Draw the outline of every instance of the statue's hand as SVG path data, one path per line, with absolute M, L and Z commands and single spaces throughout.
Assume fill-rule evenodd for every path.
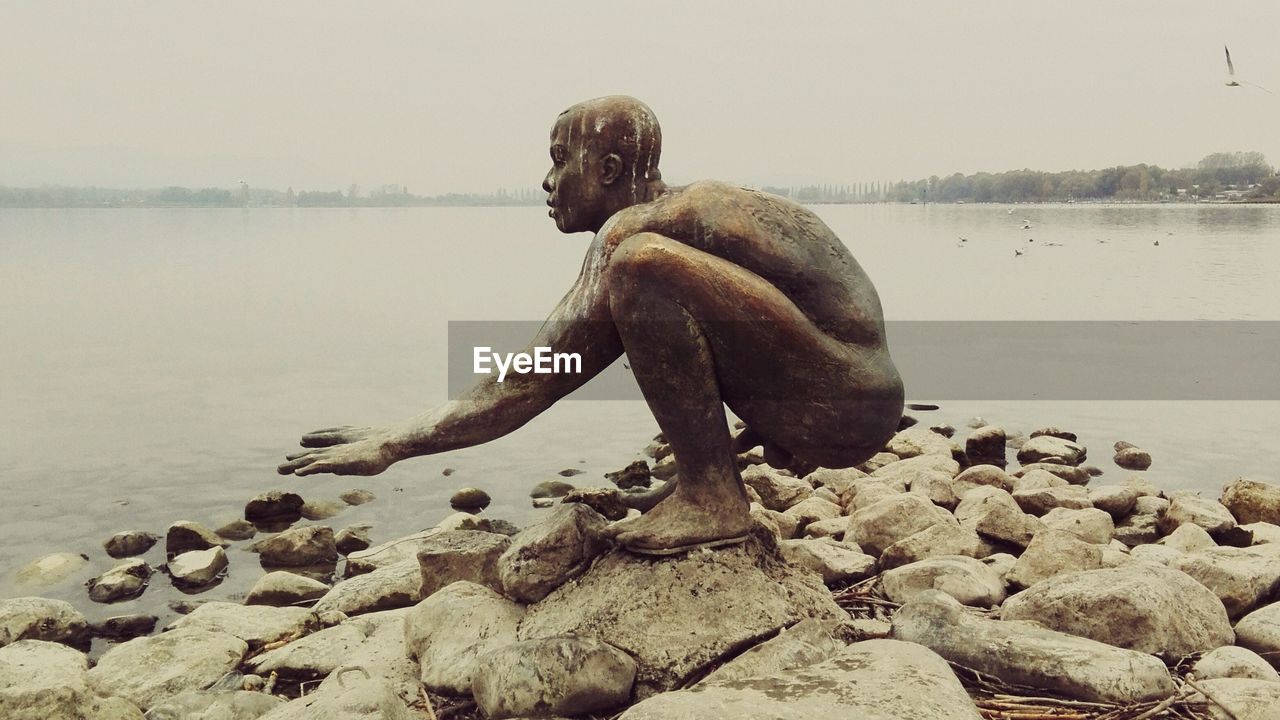
M 327 429 L 307 434 L 302 439 L 302 446 L 316 448 L 285 456 L 287 461 L 276 468 L 280 474 L 291 474 L 302 476 L 320 473 L 332 473 L 340 475 L 373 475 L 381 473 L 392 463 L 381 433 L 373 428 L 344 427 Z

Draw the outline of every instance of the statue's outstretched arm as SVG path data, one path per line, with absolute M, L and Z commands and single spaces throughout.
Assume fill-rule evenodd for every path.
M 547 347 L 558 353 L 575 353 L 581 357 L 581 373 L 508 374 L 502 383 L 493 374 L 482 379 L 468 393 L 404 422 L 387 427 L 363 427 L 345 426 L 315 431 L 302 436 L 301 446 L 312 449 L 287 456 L 287 461 L 277 468 L 281 474 L 307 475 L 321 473 L 352 475 L 375 475 L 402 459 L 482 444 L 514 431 L 608 367 L 622 354 L 622 343 L 608 315 L 607 303 L 589 263 L 579 281 L 554 310 L 528 348 Z

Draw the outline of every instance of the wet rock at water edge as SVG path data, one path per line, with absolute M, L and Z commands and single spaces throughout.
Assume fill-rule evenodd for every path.
M 314 521 L 323 520 L 336 516 L 348 507 L 348 505 L 339 501 L 329 500 L 309 500 L 304 503 L 301 509 L 301 514 L 303 518 Z
M 245 519 L 256 524 L 291 523 L 300 519 L 304 502 L 301 496 L 292 492 L 273 490 L 254 497 L 246 504 L 244 514 Z
M 335 535 L 335 546 L 338 552 L 344 555 L 368 549 L 371 544 L 369 533 L 372 527 L 368 525 L 349 526 L 341 530 Z
M 188 589 L 203 588 L 219 580 L 223 571 L 227 568 L 228 562 L 225 551 L 220 547 L 214 547 L 209 549 L 184 552 L 169 561 L 167 568 L 175 586 Z
M 88 624 L 82 614 L 65 601 L 36 597 L 20 597 L 11 599 L 0 599 L 0 647 L 22 640 L 36 640 L 61 643 L 78 647 L 87 646 L 89 639 Z
M 252 539 L 258 532 L 257 527 L 248 521 L 241 519 L 236 519 L 218 528 L 215 532 L 218 536 L 226 540 L 236 541 L 240 541 Z
M 573 491 L 575 486 L 566 482 L 555 480 L 549 480 L 537 484 L 530 492 L 530 497 L 535 499 L 552 498 L 559 498 Z
M 243 602 L 247 605 L 290 606 L 299 605 L 322 597 L 331 589 L 328 585 L 305 576 L 285 571 L 274 571 L 262 576 L 248 593 Z
M 558 476 L 559 475 L 563 477 L 573 477 L 585 473 L 585 471 L 581 469 L 577 468 L 568 468 L 558 472 Z
M 442 532 L 429 538 L 418 548 L 417 558 L 421 573 L 420 597 L 424 598 L 453 582 L 465 580 L 498 590 L 502 587 L 498 569 L 498 559 L 512 543 L 509 537 L 488 532 L 468 530 Z
M 38 558 L 17 571 L 15 578 L 18 584 L 33 587 L 42 587 L 57 584 L 83 569 L 88 564 L 88 558 L 83 555 L 71 553 L 53 553 Z
M 90 625 L 92 636 L 117 641 L 123 641 L 152 634 L 158 621 L 157 616 L 144 614 L 132 614 L 112 617 Z
M 142 594 L 153 572 L 150 566 L 144 561 L 138 558 L 133 558 L 114 567 L 98 577 L 88 581 L 87 586 L 90 599 L 95 602 L 104 603 L 111 603 L 134 598 Z
M 1144 471 L 1150 467 L 1152 460 L 1150 453 L 1131 444 L 1122 441 L 1115 444 L 1115 454 L 1112 459 L 1116 465 L 1124 469 L 1138 471 Z
M 154 533 L 139 531 L 123 531 L 115 534 L 106 540 L 103 545 L 106 552 L 110 557 L 118 559 L 143 554 L 152 548 L 160 538 Z
M 175 556 L 189 551 L 206 550 L 216 547 L 224 548 L 229 546 L 229 542 L 220 537 L 215 533 L 199 523 L 188 521 L 179 521 L 172 524 L 166 532 L 166 556 L 171 558 Z
M 1250 524 L 1259 522 L 1280 525 L 1280 485 L 1246 478 L 1237 478 L 1226 485 L 1223 490 L 1221 502 L 1241 524 Z
M 997 426 L 982 426 L 971 432 L 965 442 L 965 453 L 970 465 L 979 465 L 986 464 L 1002 468 L 1006 467 L 1006 446 L 1007 438 L 1004 428 Z
M 632 488 L 648 488 L 651 483 L 651 474 L 648 464 L 642 460 L 637 460 L 621 470 L 606 473 L 605 477 L 620 489 L 625 490 Z
M 368 490 L 356 488 L 356 489 L 347 490 L 340 494 L 339 498 L 348 505 L 355 506 L 362 505 L 371 502 L 376 499 L 375 494 Z
M 452 508 L 460 510 L 482 510 L 490 504 L 491 500 L 490 495 L 481 489 L 468 487 L 460 489 L 453 494 L 450 499 L 450 504 Z
M 579 488 L 570 492 L 563 497 L 561 503 L 581 503 L 590 507 L 611 521 L 621 520 L 627 516 L 628 507 L 624 504 L 622 493 L 615 488 Z M 534 506 L 538 507 L 538 499 L 534 499 Z
M 338 558 L 333 530 L 327 526 L 306 526 L 288 530 L 256 542 L 251 549 L 259 553 L 262 565 L 269 567 L 299 567 L 334 563 Z

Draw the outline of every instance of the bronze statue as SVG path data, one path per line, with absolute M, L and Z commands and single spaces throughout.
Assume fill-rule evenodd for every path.
M 903 406 L 903 385 L 887 350 L 881 306 L 874 286 L 838 237 L 808 209 L 771 194 L 706 180 L 676 189 L 663 184 L 658 167 L 662 135 L 652 110 L 634 98 L 614 95 L 577 104 L 558 116 L 551 133 L 551 168 L 544 181 L 551 216 L 563 233 L 594 232 L 579 277 L 530 345 L 581 354 L 581 374 L 522 374 L 483 379 L 466 394 L 395 427 L 336 427 L 304 435 L 300 444 L 313 449 L 289 456 L 280 473 L 375 475 L 398 460 L 481 444 L 514 431 L 626 354 L 637 381 L 676 458 L 678 481 L 635 503 L 648 511 L 614 526 L 618 543 L 635 552 L 662 554 L 740 542 L 750 529 L 749 502 L 735 462 L 735 451 L 762 444 L 770 464 L 850 467 L 878 452 L 897 427 Z M 725 403 L 748 425 L 735 443 L 726 421 Z

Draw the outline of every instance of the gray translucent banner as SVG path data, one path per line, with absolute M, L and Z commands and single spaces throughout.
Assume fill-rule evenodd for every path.
M 1280 321 L 896 321 L 886 323 L 891 355 L 905 383 L 907 398 L 935 400 L 1157 400 L 1280 401 Z M 460 397 L 485 376 L 476 372 L 476 348 L 490 348 L 489 374 L 496 379 L 500 369 L 492 354 L 529 352 L 528 373 L 536 376 L 539 362 L 530 346 L 535 337 L 554 337 L 558 334 L 538 321 L 450 321 L 448 351 L 449 397 Z M 644 400 L 624 357 L 568 397 L 577 400 Z M 553 364 L 554 353 L 570 353 L 574 349 L 545 346 L 540 369 L 565 372 L 566 363 Z M 517 374 L 517 361 L 510 359 L 507 377 Z M 743 331 L 759 338 L 762 328 L 757 325 Z

